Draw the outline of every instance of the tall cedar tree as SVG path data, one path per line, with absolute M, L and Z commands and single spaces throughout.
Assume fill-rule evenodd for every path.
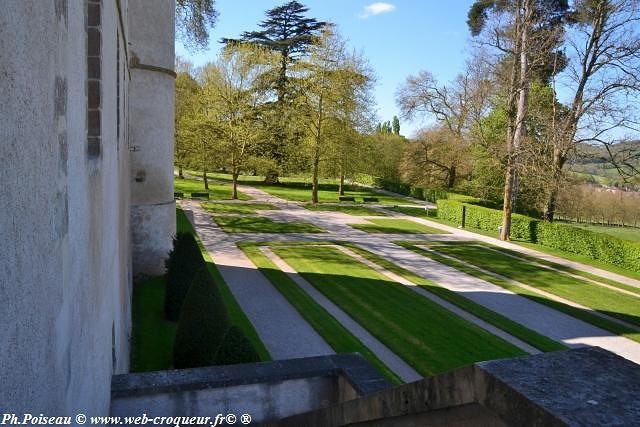
M 256 44 L 280 53 L 279 68 L 273 83 L 277 93 L 277 108 L 282 107 L 290 93 L 287 72 L 292 64 L 298 60 L 319 35 L 320 30 L 327 24 L 305 16 L 309 8 L 296 1 L 290 2 L 267 11 L 266 14 L 267 18 L 258 25 L 262 30 L 243 32 L 240 39 L 233 39 L 223 38 L 222 42 L 226 44 L 235 43 L 249 43 Z M 282 120 L 275 131 L 276 137 L 273 147 L 269 149 L 269 154 L 278 166 L 282 166 L 285 159 L 286 132 Z M 273 171 L 268 174 L 267 181 L 278 182 L 277 172 Z M 283 107 L 281 111 L 286 111 Z

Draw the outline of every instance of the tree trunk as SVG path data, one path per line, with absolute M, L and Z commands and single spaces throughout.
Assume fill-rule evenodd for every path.
M 203 174 L 204 188 L 207 190 L 209 190 L 209 187 L 207 174 L 206 170 L 203 170 Z
M 344 185 L 345 176 L 344 174 L 342 165 L 341 164 L 340 171 L 340 177 L 339 190 L 339 194 L 340 196 L 344 196 L 345 192 Z
M 546 203 L 543 219 L 550 222 L 554 220 L 555 213 L 557 206 L 557 199 L 559 192 L 560 182 L 563 166 L 566 161 L 566 156 L 559 150 L 554 150 L 554 156 L 552 165 L 553 173 L 552 187 Z
M 279 184 L 279 172 L 276 170 L 268 170 L 266 174 L 264 182 L 266 183 L 264 184 L 271 184 L 269 185 Z
M 237 185 L 239 173 L 237 171 L 234 171 L 233 175 L 232 173 L 232 185 L 233 183 L 232 199 L 237 200 L 238 198 Z
M 316 155 L 314 158 L 313 172 L 312 183 L 312 203 L 316 205 L 319 201 L 318 196 L 318 179 L 319 161 L 319 157 L 316 153 Z M 316 152 L 318 151 L 317 149 Z
M 448 189 L 452 189 L 454 187 L 456 178 L 456 173 L 457 173 L 455 164 L 449 168 L 448 172 L 447 187 Z
M 178 166 L 178 178 L 180 179 L 184 179 L 183 170 L 182 166 Z
M 511 217 L 513 210 L 513 204 L 517 195 L 517 178 L 520 148 L 526 136 L 526 123 L 528 111 L 529 79 L 529 65 L 528 60 L 529 38 L 529 30 L 531 23 L 533 8 L 532 10 L 531 0 L 523 0 L 524 11 L 517 11 L 524 14 L 520 19 L 521 24 L 519 38 L 520 38 L 519 51 L 519 75 L 517 111 L 515 121 L 515 128 L 513 134 L 513 140 L 510 146 L 509 155 L 505 180 L 505 187 L 503 205 L 503 215 L 502 228 L 500 234 L 500 240 L 510 240 Z

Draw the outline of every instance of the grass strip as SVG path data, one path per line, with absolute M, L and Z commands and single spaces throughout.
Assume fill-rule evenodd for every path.
M 183 210 L 177 207 L 177 231 L 191 233 L 195 236 L 203 256 L 209 272 L 218 286 L 223 298 L 232 324 L 240 328 L 252 344 L 262 361 L 270 361 L 271 357 L 264 344 L 259 337 L 252 324 L 242 310 L 216 266 L 187 217 Z
M 215 213 L 234 214 L 254 214 L 260 210 L 277 210 L 278 208 L 274 205 L 263 203 L 238 203 L 202 202 L 201 205 L 207 212 Z
M 527 241 L 519 240 L 510 240 L 511 243 L 554 256 L 587 265 L 624 276 L 634 279 L 640 280 L 640 273 L 626 269 L 583 255 L 562 251 Z M 481 230 L 473 228 L 465 227 L 464 230 L 477 234 L 498 239 L 499 235 L 497 231 L 491 231 Z M 428 216 L 429 220 L 453 227 L 457 227 L 461 224 L 443 220 L 437 217 Z M 402 211 L 394 208 L 390 210 L 394 210 L 415 217 L 428 218 L 418 211 L 423 211 L 423 209 L 413 211 L 407 210 Z M 600 276 L 595 276 L 600 280 Z
M 385 213 L 378 210 L 362 206 L 356 205 L 325 204 L 304 204 L 303 207 L 308 210 L 313 211 L 339 212 L 351 215 L 358 216 L 387 216 Z
M 132 321 L 131 372 L 142 372 L 166 370 L 171 368 L 173 360 L 173 345 L 177 323 L 166 320 L 164 315 L 165 281 L 163 276 L 149 278 L 133 286 Z
M 534 287 L 593 309 L 602 313 L 640 326 L 640 298 L 620 293 L 610 289 L 536 265 L 520 259 L 516 259 L 507 255 L 478 246 L 460 245 L 438 245 L 438 251 L 486 270 Z
M 507 280 L 496 277 L 478 270 L 474 267 L 467 264 L 444 257 L 440 255 L 415 246 L 416 242 L 396 242 L 404 247 L 442 264 L 447 265 L 465 273 L 504 288 L 516 294 L 532 300 L 538 303 L 542 304 L 603 329 L 640 343 L 640 333 L 633 329 L 612 321 L 593 314 L 588 311 L 551 300 L 540 294 L 516 285 Z
M 274 251 L 317 289 L 420 373 L 425 376 L 447 371 L 482 360 L 510 357 L 525 354 L 522 350 L 461 318 L 425 298 L 420 297 L 402 285 L 390 281 L 370 268 L 333 248 L 305 246 L 295 247 L 273 247 Z
M 220 216 L 212 215 L 213 220 L 227 233 L 323 233 L 323 230 L 309 223 L 299 222 L 277 222 L 265 217 L 245 216 L 240 217 L 232 216 Z
M 337 353 L 358 352 L 377 368 L 382 374 L 394 384 L 398 385 L 404 382 L 382 362 L 377 356 L 356 337 L 344 327 L 321 306 L 317 303 L 286 274 L 279 269 L 274 263 L 259 250 L 259 246 L 255 244 L 238 245 L 247 256 L 258 268 L 262 273 L 295 308 L 301 315 L 322 337 Z
M 532 330 L 506 317 L 468 299 L 455 292 L 440 286 L 434 282 L 419 276 L 371 252 L 351 243 L 344 243 L 345 246 L 372 262 L 406 279 L 433 294 L 449 302 L 530 345 L 544 352 L 564 350 L 568 348 L 564 345 Z
M 480 245 L 512 256 L 530 261 L 568 273 L 579 276 L 616 287 L 640 295 L 640 288 L 632 286 L 610 279 L 586 272 L 572 267 L 563 265 L 550 261 L 508 249 L 497 246 L 495 246 L 485 242 L 473 242 L 473 244 Z
M 366 220 L 373 224 L 348 224 L 352 227 L 369 233 L 396 234 L 449 234 L 448 232 L 424 225 L 410 220 L 390 218 L 374 218 Z

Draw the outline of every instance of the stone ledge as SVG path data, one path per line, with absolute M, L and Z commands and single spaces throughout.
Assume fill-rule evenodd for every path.
M 344 376 L 359 395 L 365 395 L 390 388 L 390 383 L 384 378 L 359 354 L 337 354 L 339 355 L 323 356 L 247 364 L 219 366 L 143 373 L 135 373 L 113 376 L 111 389 L 112 399 L 162 393 L 172 393 L 262 383 L 274 383 L 293 379 L 317 377 L 331 377 Z

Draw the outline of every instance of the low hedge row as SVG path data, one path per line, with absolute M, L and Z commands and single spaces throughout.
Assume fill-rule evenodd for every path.
M 419 199 L 435 203 L 439 199 L 447 199 L 447 192 L 443 190 L 423 188 L 404 183 L 381 179 L 377 179 L 375 182 L 377 186 L 389 191 Z
M 564 251 L 587 256 L 596 259 L 633 271 L 640 272 L 640 244 L 616 238 L 603 233 L 599 233 L 562 223 L 551 223 L 539 221 L 536 228 L 536 242 L 546 246 Z
M 566 224 L 545 222 L 524 215 L 512 214 L 511 238 L 526 240 L 552 248 L 577 254 L 583 255 L 631 270 L 640 272 L 640 244 L 616 238 L 612 236 L 583 229 Z M 482 230 L 496 232 L 502 223 L 502 211 L 453 200 L 437 200 L 437 214 L 438 218 L 461 225 L 462 221 L 463 206 L 465 210 L 465 226 Z

